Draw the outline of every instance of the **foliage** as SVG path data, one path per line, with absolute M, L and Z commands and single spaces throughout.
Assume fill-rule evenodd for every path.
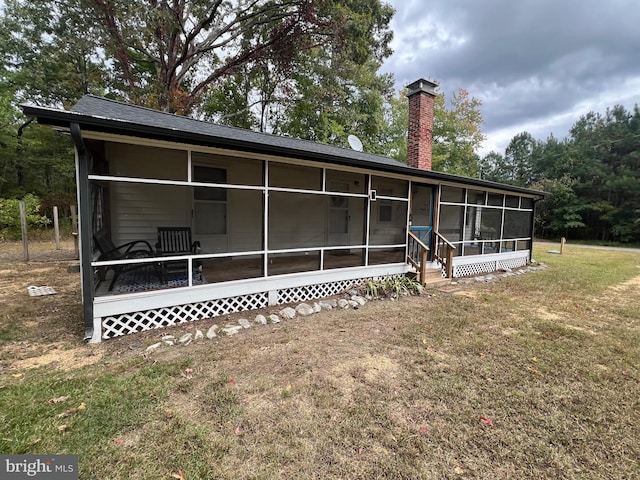
M 450 109 L 446 107 L 446 99 L 444 94 L 440 94 L 436 98 L 434 109 L 433 144 L 433 169 L 439 171 L 472 177 L 478 177 L 478 158 L 475 152 L 481 145 L 485 138 L 481 131 L 483 120 L 480 110 L 482 102 L 474 97 L 470 97 L 468 90 L 460 88 L 452 97 Z
M 4 239 L 13 239 L 20 238 L 21 226 L 21 222 L 19 204 L 19 200 L 15 199 L 0 199 L 0 231 Z M 34 227 L 39 228 L 47 226 L 52 222 L 45 216 L 40 214 L 40 199 L 32 194 L 27 194 L 22 199 L 25 204 L 25 209 L 27 224 L 28 227 Z
M 269 73 L 295 74 L 300 53 L 329 45 L 331 50 L 357 59 L 360 64 L 373 53 L 381 59 L 390 53 L 388 46 L 391 36 L 387 28 L 393 9 L 377 0 L 354 0 L 339 2 L 335 0 L 234 0 L 230 1 L 186 0 L 153 1 L 131 0 L 65 0 L 53 4 L 43 1 L 7 0 L 0 24 L 0 39 L 5 40 L 0 51 L 10 79 L 17 85 L 21 98 L 43 103 L 68 105 L 87 92 L 101 93 L 160 110 L 190 115 L 198 112 L 202 101 L 209 91 L 221 88 L 236 76 L 269 65 Z
M 473 177 L 477 177 L 479 172 L 478 156 L 474 153 L 480 146 L 485 137 L 481 130 L 483 120 L 480 108 L 482 104 L 480 100 L 470 96 L 468 90 L 460 89 L 453 94 L 449 108 L 444 93 L 437 94 L 434 103 L 434 114 L 432 160 L 433 170 Z M 390 100 L 387 105 L 387 125 L 384 131 L 383 139 L 384 145 L 383 153 L 400 161 L 406 162 L 408 118 L 408 101 L 405 91 L 401 91 L 398 96 Z
M 537 217 L 538 230 L 542 234 L 572 236 L 579 239 L 598 239 L 602 241 L 640 242 L 640 111 L 637 104 L 631 112 L 618 104 L 603 114 L 591 112 L 578 119 L 571 129 L 568 139 L 559 140 L 552 136 L 545 141 L 535 141 L 527 131 L 516 135 L 509 144 L 504 157 L 492 151 L 481 160 L 483 179 L 539 188 L 551 194 L 539 207 Z
M 334 41 L 318 43 L 311 48 L 296 51 L 290 59 L 295 68 L 286 68 L 269 58 L 263 57 L 247 63 L 240 72 L 226 79 L 221 89 L 211 89 L 203 107 L 206 118 L 230 125 L 251 128 L 346 147 L 348 134 L 360 136 L 367 152 L 376 153 L 380 150 L 380 136 L 384 126 L 383 101 L 391 96 L 392 76 L 377 73 L 383 59 L 390 54 L 388 44 L 391 38 L 388 25 L 394 10 L 376 0 L 353 0 L 346 2 L 333 2 L 319 3 L 318 12 L 341 27 L 341 36 Z M 251 31 L 253 37 L 263 38 L 264 31 Z

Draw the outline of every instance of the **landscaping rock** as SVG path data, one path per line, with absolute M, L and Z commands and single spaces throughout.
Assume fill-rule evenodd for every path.
M 162 347 L 162 342 L 158 342 L 151 345 L 150 345 L 146 348 L 146 352 L 149 352 L 158 349 L 161 345 Z
M 260 325 L 265 325 L 267 324 L 267 320 L 265 316 L 261 314 L 259 314 L 255 317 L 254 322 L 255 324 Z
M 277 324 L 281 322 L 280 318 L 276 315 L 275 314 L 271 314 L 270 316 L 269 314 L 269 321 L 273 324 Z
M 313 307 L 305 303 L 300 303 L 302 304 L 297 305 L 295 309 L 296 313 L 302 316 L 307 316 L 311 315 L 315 312 L 314 311 Z
M 353 300 L 348 300 L 348 302 L 349 306 L 355 309 L 358 309 L 360 305 L 359 303 Z
M 315 302 L 313 304 L 313 309 L 314 313 L 319 313 L 322 309 L 319 303 Z
M 366 300 L 362 297 L 358 295 L 355 295 L 351 297 L 351 300 L 357 303 L 361 306 L 363 306 L 366 304 Z
M 183 335 L 178 339 L 178 343 L 183 344 L 187 344 L 191 342 L 193 337 L 193 334 L 191 333 L 187 333 Z
M 280 316 L 286 319 L 291 319 L 295 318 L 296 314 L 296 310 L 290 307 L 286 307 L 286 308 L 280 311 Z
M 214 324 L 208 330 L 206 334 L 206 336 L 208 339 L 212 339 L 216 337 L 217 335 L 216 331 L 219 329 L 218 325 Z
M 321 309 L 326 310 L 330 310 L 333 308 L 332 304 L 326 301 L 322 301 L 318 302 L 318 306 L 319 305 Z
M 349 308 L 349 301 L 345 299 L 341 299 L 337 300 L 337 306 L 340 308 L 344 309 Z
M 199 329 L 197 329 L 195 333 L 194 338 L 195 340 L 199 340 L 204 338 L 204 336 L 203 332 Z
M 174 342 L 175 340 L 175 336 L 171 335 L 166 335 L 162 337 L 161 340 L 167 342 L 167 341 L 171 341 Z
M 242 318 L 237 321 L 242 328 L 247 329 L 251 328 L 251 323 L 246 319 Z
M 226 325 L 225 328 L 220 329 L 222 334 L 229 336 L 234 335 L 236 334 L 243 329 L 243 327 L 239 325 Z

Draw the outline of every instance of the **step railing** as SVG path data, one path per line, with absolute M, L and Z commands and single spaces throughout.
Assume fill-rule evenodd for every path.
M 441 234 L 437 231 L 434 230 L 433 235 L 433 260 L 439 262 L 442 266 L 445 272 L 446 278 L 452 278 L 453 274 L 453 258 L 456 247 L 452 244 Z
M 418 272 L 418 278 L 420 283 L 424 286 L 426 282 L 426 269 L 429 247 L 424 243 L 413 233 L 409 230 L 408 235 L 408 253 L 407 260 Z

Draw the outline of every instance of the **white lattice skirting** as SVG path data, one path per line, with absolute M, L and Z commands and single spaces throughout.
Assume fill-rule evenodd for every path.
M 525 251 L 520 251 L 507 254 L 498 254 L 490 256 L 486 255 L 473 257 L 454 257 L 453 276 L 458 277 L 473 276 L 485 273 L 489 273 L 501 270 L 518 268 L 527 265 L 529 257 L 529 250 Z
M 269 291 L 226 298 L 135 312 L 103 317 L 102 322 L 102 339 L 108 339 L 129 334 L 191 322 L 198 320 L 207 319 L 238 312 L 266 308 L 269 304 Z M 331 282 L 292 288 L 281 289 L 275 291 L 276 304 L 280 305 L 294 302 L 298 302 L 326 297 L 338 294 L 372 279 L 394 278 L 402 275 L 390 275 L 382 277 L 371 277 Z

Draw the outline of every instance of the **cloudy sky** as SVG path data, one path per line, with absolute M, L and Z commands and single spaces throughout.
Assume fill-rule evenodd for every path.
M 487 139 L 480 153 L 485 154 L 492 150 L 502 153 L 513 136 L 526 130 L 536 138 L 545 139 L 552 133 L 559 138 L 564 138 L 575 121 L 589 111 L 604 113 L 607 107 L 620 104 L 631 110 L 634 104 L 640 104 L 640 0 L 385 0 L 397 10 L 391 26 L 394 31 L 393 56 L 383 65 L 383 71 L 394 73 L 398 89 L 421 77 L 440 81 L 440 90 L 448 96 L 461 87 L 483 102 L 484 131 Z

